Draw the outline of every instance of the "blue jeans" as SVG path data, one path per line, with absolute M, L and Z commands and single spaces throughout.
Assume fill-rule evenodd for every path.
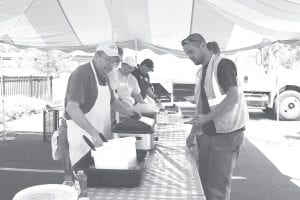
M 199 158 L 198 162 L 199 166 L 199 173 L 205 195 L 207 200 L 230 200 L 231 183 L 231 179 L 233 172 L 239 153 L 240 148 L 243 142 L 244 135 L 244 131 L 228 134 L 222 134 L 215 136 L 208 136 L 204 134 L 196 136 L 199 154 Z

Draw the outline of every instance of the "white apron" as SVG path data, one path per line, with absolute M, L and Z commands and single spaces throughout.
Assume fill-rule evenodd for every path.
M 126 83 L 119 81 L 117 90 L 118 96 L 122 101 L 122 102 L 126 104 L 128 108 L 132 108 L 135 102 L 134 98 L 131 95 L 133 90 L 130 87 L 128 83 L 128 78 Z
M 96 73 L 95 68 L 92 62 L 90 62 L 91 67 L 97 84 L 98 91 L 98 95 L 95 103 L 91 110 L 87 113 L 85 115 L 88 121 L 100 132 L 108 139 L 112 139 L 111 133 L 111 129 L 110 106 L 110 102 L 111 98 L 109 86 L 101 86 L 98 81 Z M 69 153 L 72 166 L 76 163 L 85 155 L 89 152 L 90 148 L 83 139 L 83 135 L 87 136 L 91 141 L 91 135 L 84 130 L 80 127 L 72 120 L 67 120 L 68 131 Z

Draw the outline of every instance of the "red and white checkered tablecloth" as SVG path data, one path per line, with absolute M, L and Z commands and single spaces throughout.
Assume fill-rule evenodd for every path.
M 124 199 L 133 200 L 171 200 L 181 199 L 188 200 L 205 200 L 204 192 L 203 192 L 195 161 L 190 150 L 186 147 L 185 143 L 186 137 L 189 132 L 191 127 L 189 125 L 179 124 L 167 124 L 165 123 L 156 125 L 156 133 L 159 139 L 154 149 L 149 156 L 147 162 L 147 166 L 142 177 L 141 184 L 135 188 L 110 188 L 106 187 L 90 188 L 88 193 L 91 200 L 126 200 Z

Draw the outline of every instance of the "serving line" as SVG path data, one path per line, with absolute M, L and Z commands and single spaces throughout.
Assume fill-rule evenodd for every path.
M 144 199 L 151 200 L 160 199 L 158 200 L 173 199 L 205 200 L 205 199 L 197 169 L 196 163 L 190 150 L 186 146 L 185 140 L 192 126 L 180 123 L 172 124 L 162 124 L 158 123 L 155 128 L 156 134 L 159 138 L 155 147 L 150 153 L 147 161 L 147 165 L 143 173 L 141 183 L 137 188 L 110 188 L 108 187 L 90 188 L 88 193 L 91 200 L 119 199 L 138 200 Z

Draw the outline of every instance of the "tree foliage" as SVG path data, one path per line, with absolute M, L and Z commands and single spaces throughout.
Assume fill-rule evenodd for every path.
M 72 61 L 72 57 L 65 53 L 60 51 L 48 51 L 50 52 L 45 52 L 38 58 L 37 59 L 35 64 L 35 68 L 45 73 L 55 74 L 58 75 L 61 73 L 66 72 L 70 72 L 73 70 L 73 66 L 74 64 Z
M 300 68 L 300 46 L 292 45 L 288 45 L 279 43 L 275 43 L 275 44 L 265 47 L 267 52 L 265 60 L 266 59 L 270 61 L 271 60 L 274 62 L 272 63 L 277 62 L 278 65 L 288 69 Z

